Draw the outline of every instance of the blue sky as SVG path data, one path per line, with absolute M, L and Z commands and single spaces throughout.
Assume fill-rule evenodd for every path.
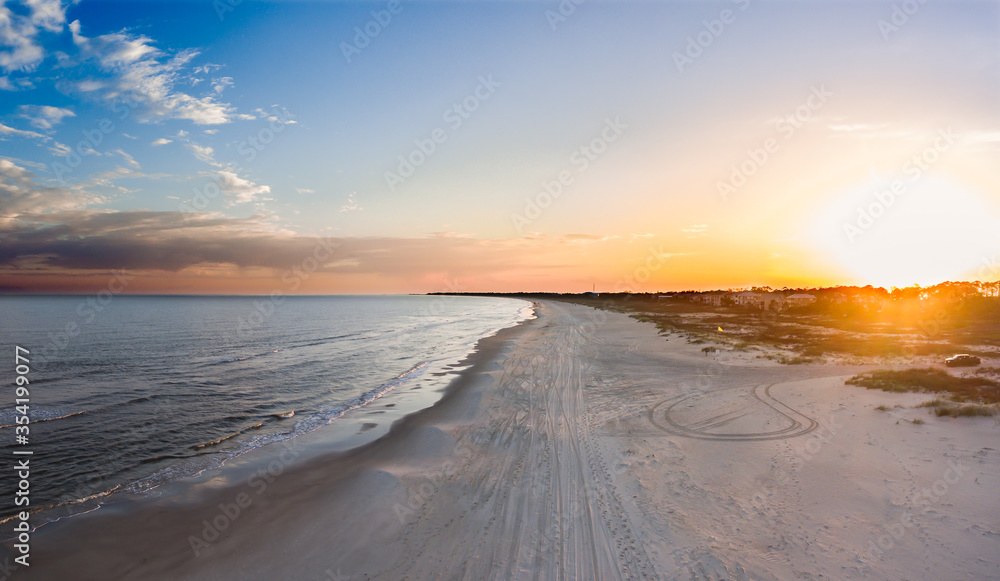
M 823 208 L 893 174 L 942 127 L 953 127 L 963 138 L 933 170 L 943 185 L 926 199 L 971 199 L 992 218 L 1000 200 L 993 175 L 1000 134 L 1000 11 L 996 2 L 603 2 L 583 1 L 561 20 L 559 2 L 402 2 L 371 42 L 345 59 L 343 47 L 391 5 L 387 2 L 131 2 L 27 0 L 4 2 L 0 15 L 0 157 L 6 160 L 3 221 L 11 240 L 56 236 L 45 244 L 13 248 L 1 256 L 8 277 L 44 272 L 82 275 L 117 266 L 198 278 L 253 271 L 262 289 L 296 258 L 307 237 L 336 236 L 361 249 L 322 269 L 329 290 L 437 290 L 448 278 L 465 277 L 470 284 L 495 285 L 506 279 L 557 291 L 596 278 L 610 285 L 627 273 L 638 239 L 677 259 L 677 274 L 649 283 L 705 286 L 753 283 L 751 269 L 772 283 L 858 281 L 882 267 L 857 258 L 877 252 L 899 263 L 888 249 L 847 247 L 835 223 L 826 239 L 805 237 Z M 775 122 L 801 105 L 818 86 L 834 96 L 810 115 L 740 195 L 720 200 L 719 185 L 753 148 L 775 134 Z M 575 176 L 560 199 L 521 229 L 513 219 L 563 170 Z M 437 130 L 444 138 L 411 177 L 391 186 L 386 176 Z M 626 128 L 583 172 L 571 155 L 600 135 L 609 122 Z M 156 262 L 160 252 L 208 239 L 230 249 L 187 261 Z M 79 259 L 111 242 L 135 246 L 136 236 L 149 243 L 148 258 Z M 978 246 L 959 271 L 900 272 L 898 277 L 962 276 L 992 252 L 989 236 L 962 242 Z M 388 254 L 409 265 L 416 259 L 398 250 L 414 240 L 432 247 L 417 271 L 370 258 Z M 242 255 L 237 248 L 249 238 L 282 250 L 273 261 Z M 679 71 L 677 60 L 699 34 L 709 42 Z M 88 135 L 101 137 L 74 168 L 71 153 Z M 456 126 L 446 112 L 464 101 L 476 107 Z M 896 29 L 885 28 L 901 6 L 912 12 Z M 594 257 L 601 263 L 600 273 L 582 274 Z M 221 194 L 197 205 L 196 191 Z M 479 251 L 495 257 L 480 264 L 469 258 Z M 800 241 L 776 251 L 773 240 Z M 73 252 L 74 235 L 88 242 Z M 54 236 L 56 224 L 73 233 Z

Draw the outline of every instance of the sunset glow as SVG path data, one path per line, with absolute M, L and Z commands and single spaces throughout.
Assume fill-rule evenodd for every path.
M 648 290 L 843 284 L 903 286 L 953 279 L 997 280 L 1000 139 L 998 6 L 987 2 L 928 3 L 899 29 L 886 28 L 892 3 L 589 3 L 568 17 L 553 18 L 548 7 L 532 3 L 401 4 L 382 25 L 374 20 L 380 5 L 331 2 L 143 4 L 141 27 L 133 3 L 82 2 L 47 20 L 18 4 L 1 9 L 25 27 L 21 44 L 0 47 L 3 109 L 0 113 L 0 259 L 5 292 L 90 292 L 106 286 L 110 272 L 124 270 L 133 275 L 129 293 L 382 293 L 463 290 L 518 291 Z M 327 247 L 320 259 L 310 257 L 322 239 Z

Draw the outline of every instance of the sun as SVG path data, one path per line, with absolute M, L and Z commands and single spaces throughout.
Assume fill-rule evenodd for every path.
M 983 196 L 946 178 L 927 176 L 917 180 L 900 179 L 885 180 L 841 192 L 823 209 L 809 233 L 822 250 L 867 284 L 886 287 L 936 284 L 943 281 L 975 278 L 984 263 L 1000 249 L 1000 221 L 995 210 Z

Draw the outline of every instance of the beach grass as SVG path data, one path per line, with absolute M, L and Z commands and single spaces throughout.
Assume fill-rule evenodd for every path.
M 892 392 L 922 392 L 947 394 L 948 401 L 939 398 L 922 404 L 922 407 L 941 407 L 957 403 L 1000 404 L 1000 383 L 990 379 L 976 375 L 962 376 L 955 376 L 943 370 L 934 368 L 913 368 L 901 370 L 879 370 L 863 373 L 846 380 L 845 384 Z

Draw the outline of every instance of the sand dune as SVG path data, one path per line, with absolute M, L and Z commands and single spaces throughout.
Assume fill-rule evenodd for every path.
M 654 327 L 620 315 L 557 302 L 544 302 L 537 318 L 484 344 L 471 369 L 439 405 L 399 422 L 387 437 L 345 456 L 318 457 L 294 463 L 210 546 L 195 557 L 188 542 L 189 533 L 235 495 L 233 488 L 212 491 L 187 504 L 158 500 L 129 511 L 79 518 L 38 537 L 39 579 L 74 571 L 73 578 L 268 579 L 700 579 L 1000 579 L 1000 427 L 991 419 L 941 419 L 909 406 L 884 413 L 873 408 L 880 403 L 914 405 L 928 396 L 872 392 L 842 384 L 861 367 L 745 365 L 738 360 L 713 360 L 685 342 L 658 337 Z

